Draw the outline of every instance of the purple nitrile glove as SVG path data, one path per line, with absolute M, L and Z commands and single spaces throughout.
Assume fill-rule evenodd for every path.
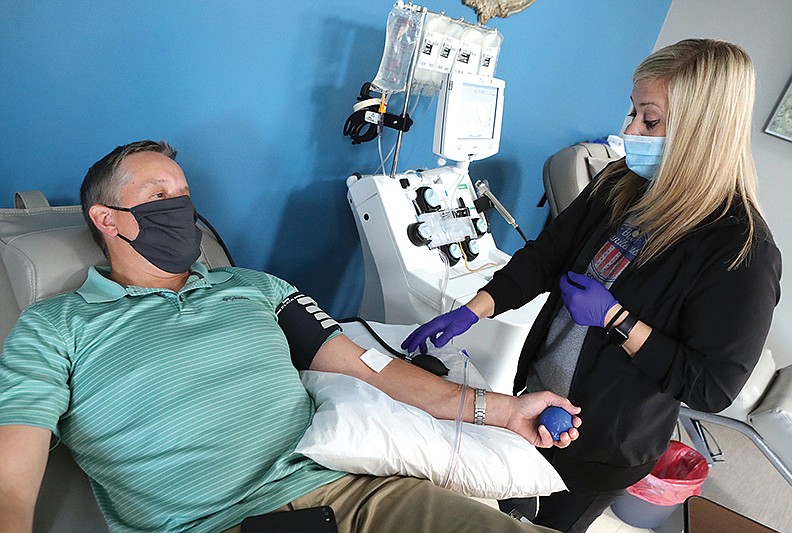
M 597 281 L 585 275 L 570 271 L 561 277 L 560 284 L 562 299 L 571 316 L 578 325 L 604 327 L 606 314 L 612 306 L 618 303 L 607 288 Z
M 421 354 L 427 354 L 426 340 L 431 340 L 434 345 L 439 348 L 445 345 L 454 337 L 465 332 L 478 321 L 478 316 L 464 305 L 454 310 L 439 316 L 414 330 L 400 346 L 409 353 L 413 353 L 419 349 Z

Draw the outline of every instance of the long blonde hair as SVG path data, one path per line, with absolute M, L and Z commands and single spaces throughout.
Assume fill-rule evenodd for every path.
M 624 174 L 611 191 L 610 200 L 613 208 L 611 223 L 615 225 L 628 217 L 648 235 L 647 244 L 635 263 L 639 266 L 656 258 L 692 231 L 720 208 L 722 217 L 736 200 L 744 205 L 748 228 L 745 244 L 729 267 L 734 268 L 746 258 L 751 248 L 755 226 L 754 212 L 759 212 L 756 188 L 757 175 L 751 151 L 751 126 L 754 97 L 754 71 L 750 58 L 740 47 L 724 41 L 708 39 L 689 39 L 663 48 L 648 56 L 636 69 L 633 80 L 656 79 L 667 89 L 669 106 L 666 122 L 666 145 L 659 169 L 650 183 L 628 170 L 624 160 L 610 166 L 602 176 L 600 187 L 612 176 Z M 635 201 L 636 193 L 644 187 L 646 191 Z

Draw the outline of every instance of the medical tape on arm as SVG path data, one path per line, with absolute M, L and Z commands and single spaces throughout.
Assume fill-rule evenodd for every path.
M 366 365 L 377 373 L 379 373 L 392 361 L 391 357 L 373 348 L 372 348 L 361 354 L 360 358 Z

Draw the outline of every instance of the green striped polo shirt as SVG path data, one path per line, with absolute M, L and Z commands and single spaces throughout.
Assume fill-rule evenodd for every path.
M 7 340 L 0 358 L 0 425 L 19 424 L 46 428 L 57 434 L 89 477 L 100 508 L 113 531 L 218 531 L 239 523 L 246 516 L 265 513 L 344 475 L 324 468 L 293 451 L 311 420 L 315 409 L 291 361 L 287 342 L 274 314 L 277 304 L 297 289 L 272 275 L 239 268 L 208 269 L 196 262 L 184 287 L 179 291 L 118 285 L 100 268 L 92 268 L 81 289 L 34 304 L 23 312 Z

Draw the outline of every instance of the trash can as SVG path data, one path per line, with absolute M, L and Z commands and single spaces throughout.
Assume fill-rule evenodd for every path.
M 694 449 L 678 441 L 671 441 L 668 449 L 659 460 L 649 475 L 627 489 L 627 492 L 612 504 L 611 509 L 618 518 L 629 525 L 640 528 L 653 529 L 662 525 L 680 504 L 693 495 L 700 495 L 702 486 L 709 472 L 709 466 L 703 456 Z

